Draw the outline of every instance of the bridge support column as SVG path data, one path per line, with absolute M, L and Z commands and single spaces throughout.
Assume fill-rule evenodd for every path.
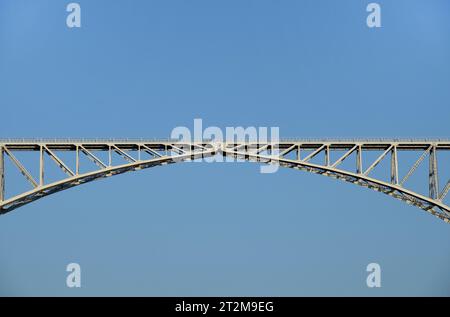
M 330 164 L 330 148 L 328 144 L 325 148 L 325 166 L 329 166 Z
M 391 151 L 391 183 L 394 184 L 398 184 L 398 166 L 397 151 L 397 147 L 394 145 Z
M 42 186 L 44 185 L 44 151 L 43 146 L 40 146 L 40 156 L 39 173 L 39 185 Z
M 362 173 L 362 148 L 360 144 L 357 149 L 357 173 L 360 174 Z
M 80 164 L 79 159 L 80 158 L 79 155 L 79 145 L 76 145 L 76 154 L 75 152 L 76 160 L 76 170 L 75 168 L 76 172 L 75 171 L 76 175 L 79 175 L 79 168 Z
M 2 146 L 0 146 L 0 201 L 3 201 L 4 199 L 4 151 Z
M 434 144 L 431 148 L 429 158 L 429 197 L 433 199 L 438 199 L 439 191 L 439 190 L 437 163 L 436 147 Z

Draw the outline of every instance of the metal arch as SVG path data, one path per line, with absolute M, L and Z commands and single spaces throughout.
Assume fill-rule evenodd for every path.
M 75 175 L 71 177 L 39 187 L 6 200 L 0 202 L 0 215 L 4 214 L 24 205 L 51 194 L 102 178 L 104 178 L 132 171 L 185 161 L 214 155 L 217 149 L 213 149 L 200 152 L 193 152 L 175 156 L 158 156 L 154 159 L 138 161 L 134 161 L 130 163 L 116 166 L 110 166 L 106 168 L 92 172 Z
M 450 140 L 414 140 L 387 139 L 343 140 L 311 139 L 282 140 L 277 142 L 224 142 L 220 143 L 204 142 L 183 142 L 168 140 L 69 140 L 0 140 L 0 215 L 50 194 L 98 179 L 136 170 L 209 156 L 219 153 L 236 158 L 242 158 L 249 161 L 277 164 L 281 166 L 308 171 L 339 179 L 378 191 L 418 207 L 434 215 L 445 222 L 450 222 L 450 208 L 443 201 L 450 189 L 449 179 L 443 189 L 439 190 L 437 151 L 450 150 Z M 5 185 L 4 180 L 5 171 L 4 160 L 5 155 L 11 160 L 25 178 L 35 187 L 31 190 L 5 199 L 4 192 Z M 429 157 L 429 197 L 406 188 L 404 184 L 415 172 L 425 157 Z M 39 179 L 35 180 L 18 158 L 13 155 L 12 151 L 36 151 L 40 152 L 39 165 Z M 65 179 L 48 184 L 44 183 L 44 157 L 46 153 L 60 169 L 68 175 Z M 421 155 L 403 178 L 399 178 L 399 162 L 396 151 L 420 151 Z M 390 182 L 369 176 L 372 170 L 390 156 Z M 80 154 L 83 155 L 100 169 L 92 172 L 79 174 Z M 68 151 L 76 153 L 76 167 L 72 171 L 66 161 L 55 155 L 59 151 Z M 356 155 L 356 173 L 342 167 L 342 163 L 354 154 Z M 363 153 L 368 150 L 376 150 L 384 152 L 373 162 L 366 160 Z M 104 162 L 92 152 L 98 151 L 109 152 L 109 162 Z M 112 165 L 112 153 L 116 153 L 127 164 Z M 334 162 L 330 162 L 330 154 L 334 151 L 345 152 Z M 322 153 L 326 154 L 324 163 L 313 163 L 314 159 Z M 151 159 L 141 160 L 141 152 L 150 155 Z M 301 160 L 300 154 L 305 151 L 313 152 Z M 290 159 L 285 156 L 293 154 L 297 159 Z M 138 158 L 133 157 L 132 151 L 138 152 Z M 364 170 L 363 163 L 368 163 Z
M 406 189 L 400 186 L 382 181 L 369 177 L 364 174 L 359 174 L 337 169 L 332 166 L 326 166 L 314 164 L 304 161 L 297 161 L 271 156 L 226 150 L 224 152 L 230 155 L 237 156 L 249 161 L 259 162 L 269 164 L 276 163 L 283 167 L 298 169 L 338 179 L 375 190 L 420 208 L 426 211 L 447 223 L 450 223 L 450 207 L 440 202 Z

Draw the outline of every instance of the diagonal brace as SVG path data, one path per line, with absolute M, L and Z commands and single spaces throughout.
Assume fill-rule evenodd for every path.
M 279 154 L 280 157 L 284 157 L 283 156 L 288 154 L 297 147 L 296 146 L 295 144 L 285 150 Z
M 172 150 L 173 148 L 177 154 L 184 154 L 187 152 L 182 149 L 172 144 L 173 145 L 170 145 Z
M 364 173 L 366 176 L 377 166 L 388 153 L 392 150 L 393 146 L 392 144 L 385 152 L 380 155 L 372 165 L 368 168 L 367 169 Z
M 156 151 L 143 144 L 141 145 L 145 150 L 146 152 L 157 157 L 161 157 L 163 156 Z
M 67 175 L 71 176 L 75 176 L 75 174 L 61 159 L 57 157 L 55 153 L 51 151 L 48 147 L 44 145 L 44 148 L 47 153 L 55 162 Z
M 79 146 L 82 152 L 92 161 L 99 167 L 102 168 L 106 168 L 107 166 L 97 157 L 91 152 L 85 148 L 81 145 Z
M 407 179 L 411 176 L 418 167 L 422 161 L 423 161 L 430 151 L 432 147 L 431 145 L 427 150 L 425 150 L 421 156 L 419 158 L 414 164 L 408 172 L 401 181 L 400 184 L 401 187 Z
M 267 145 L 264 145 L 260 147 L 256 150 L 256 154 L 259 154 L 265 150 L 269 147 L 269 144 L 265 144 Z
M 440 194 L 439 193 L 439 197 L 438 199 L 442 201 L 446 196 L 450 189 L 450 180 L 448 180 L 444 188 Z
M 321 152 L 326 146 L 327 145 L 323 145 L 321 146 L 316 150 L 312 153 L 310 154 L 301 161 L 306 162 L 307 162 Z
M 112 148 L 113 146 L 115 152 L 120 155 L 124 157 L 127 161 L 132 162 L 130 163 L 136 162 L 136 160 L 128 154 L 123 151 L 116 146 L 117 145 L 112 145 Z
M 332 165 L 331 167 L 335 168 L 336 167 L 341 163 L 356 150 L 359 146 L 360 145 L 355 145 Z
M 11 159 L 16 166 L 20 171 L 23 176 L 32 184 L 35 188 L 38 187 L 38 184 L 31 175 L 28 171 L 20 162 L 6 147 L 3 147 L 3 148 L 5 152 Z

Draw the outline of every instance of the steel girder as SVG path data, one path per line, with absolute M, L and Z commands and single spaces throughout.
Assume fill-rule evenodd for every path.
M 450 222 L 450 208 L 444 201 L 450 189 L 450 179 L 440 192 L 439 185 L 438 153 L 450 150 L 450 140 L 419 140 L 379 139 L 355 140 L 303 139 L 284 140 L 277 142 L 194 142 L 188 143 L 171 140 L 20 140 L 0 140 L 0 213 L 3 214 L 47 195 L 98 179 L 136 170 L 202 158 L 220 154 L 226 157 L 281 166 L 305 171 L 339 179 L 378 191 L 420 208 L 446 222 Z M 5 197 L 5 162 L 6 156 L 32 186 L 31 190 L 9 197 Z M 428 157 L 428 194 L 420 193 L 405 186 L 409 178 L 414 175 L 421 164 Z M 39 152 L 39 172 L 36 180 L 14 153 L 25 152 Z M 67 176 L 57 181 L 46 183 L 44 177 L 45 173 L 44 158 L 49 157 Z M 401 179 L 399 173 L 399 164 L 403 164 L 398 158 L 398 152 L 411 151 L 418 153 L 418 158 Z M 377 166 L 385 160 L 389 160 L 389 180 L 384 180 L 370 175 Z M 94 163 L 97 169 L 89 172 L 80 172 L 80 159 L 82 155 Z M 65 160 L 57 155 L 63 152 L 73 152 L 75 156 L 75 167 L 71 168 Z M 373 160 L 368 160 L 364 154 L 369 151 L 378 151 L 382 153 Z M 344 168 L 343 161 L 354 160 L 354 169 Z M 113 153 L 124 160 L 116 165 L 112 159 Z M 100 152 L 107 153 L 108 157 L 106 161 L 97 156 Z M 331 160 L 331 154 L 339 154 L 335 160 Z M 439 164 L 448 165 L 450 162 L 440 161 Z M 324 159 L 316 161 L 320 154 Z

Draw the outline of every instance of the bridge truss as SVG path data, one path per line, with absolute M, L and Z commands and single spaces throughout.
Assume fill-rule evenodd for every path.
M 384 139 L 358 140 L 321 140 L 303 139 L 284 140 L 277 142 L 211 142 L 205 141 L 189 143 L 171 140 L 97 140 L 73 139 L 61 140 L 34 140 L 19 139 L 15 140 L 0 140 L 0 214 L 6 213 L 42 197 L 95 180 L 127 172 L 163 165 L 217 156 L 267 164 L 276 164 L 280 166 L 314 173 L 342 180 L 378 191 L 420 208 L 446 222 L 450 222 L 450 208 L 444 201 L 450 189 L 450 178 L 440 189 L 438 162 L 439 154 L 450 150 L 450 140 L 388 140 Z M 30 185 L 30 189 L 7 197 L 8 179 L 5 182 L 6 166 L 15 167 Z M 408 181 L 423 166 L 427 169 L 425 194 L 408 186 Z M 45 180 L 48 157 L 66 176 L 52 181 Z M 19 154 L 32 152 L 36 154 L 31 162 L 36 165 L 34 176 L 26 167 Z M 399 169 L 405 165 L 398 157 L 403 152 L 413 153 L 415 160 L 404 168 L 405 172 L 400 176 Z M 373 174 L 381 165 L 383 170 L 388 169 L 387 180 Z M 81 166 L 90 163 L 94 168 L 88 171 L 83 171 Z M 450 166 L 448 160 L 439 160 L 439 165 Z M 72 159 L 66 159 L 68 153 Z M 4 164 L 9 160 L 9 165 Z

